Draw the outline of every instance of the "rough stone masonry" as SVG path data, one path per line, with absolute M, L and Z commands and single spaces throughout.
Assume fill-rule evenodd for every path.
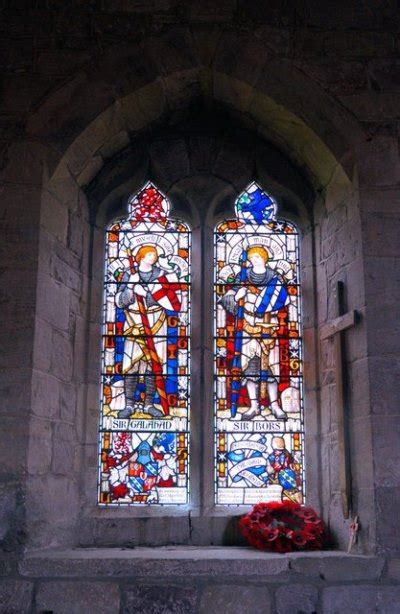
M 1 126 L 1 330 L 0 527 L 1 553 L 0 612 L 161 611 L 191 612 L 218 609 L 220 603 L 231 603 L 233 611 L 322 612 L 348 611 L 395 612 L 400 600 L 398 592 L 400 536 L 396 511 L 400 504 L 399 382 L 399 205 L 400 13 L 395 0 L 274 2 L 149 0 L 31 1 L 0 2 Z M 306 400 L 307 501 L 319 510 L 336 537 L 338 551 L 316 557 L 269 559 L 240 547 L 234 512 L 214 510 L 207 441 L 211 441 L 211 339 L 210 312 L 212 265 L 209 259 L 212 225 L 232 210 L 233 197 L 255 178 L 277 197 L 282 214 L 298 224 L 301 234 Z M 167 193 L 177 212 L 192 225 L 196 265 L 193 288 L 193 335 L 192 503 L 190 513 L 102 510 L 95 507 L 103 227 L 123 211 L 128 196 L 150 178 Z M 346 308 L 360 311 L 361 323 L 345 334 L 350 406 L 349 424 L 353 512 L 359 514 L 361 530 L 351 557 L 339 553 L 347 547 L 349 524 L 342 517 L 339 495 L 333 347 L 329 340 L 320 343 L 319 329 L 335 315 L 332 289 L 341 280 L 346 286 Z M 174 565 L 162 553 L 166 547 L 202 548 L 201 553 L 177 554 Z M 222 546 L 217 563 L 210 546 Z

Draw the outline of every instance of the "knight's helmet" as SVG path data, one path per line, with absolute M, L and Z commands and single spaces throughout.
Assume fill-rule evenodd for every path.
M 142 441 L 139 445 L 137 449 L 138 453 L 137 462 L 142 464 L 145 465 L 150 462 L 151 462 L 150 452 L 151 448 L 149 443 L 146 441 Z

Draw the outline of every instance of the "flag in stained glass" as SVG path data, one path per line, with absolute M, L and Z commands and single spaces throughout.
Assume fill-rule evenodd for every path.
M 148 183 L 130 200 L 128 217 L 110 225 L 106 232 L 106 264 L 105 268 L 101 402 L 99 477 L 99 504 L 110 505 L 186 504 L 188 500 L 189 369 L 190 283 L 190 230 L 184 222 L 169 217 L 169 201 L 152 183 Z
M 220 222 L 215 231 L 215 305 L 214 333 L 215 345 L 215 412 L 216 504 L 221 505 L 245 505 L 265 501 L 289 499 L 300 503 L 304 500 L 302 345 L 300 311 L 298 236 L 295 225 L 277 218 L 277 202 L 253 182 L 238 198 L 235 205 L 237 219 Z

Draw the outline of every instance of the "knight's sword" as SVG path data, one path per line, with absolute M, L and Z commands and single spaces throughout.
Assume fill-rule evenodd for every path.
M 231 416 L 233 419 L 236 415 L 238 407 L 238 401 L 241 387 L 242 373 L 242 355 L 243 337 L 245 296 L 238 300 L 238 307 L 235 322 L 234 351 L 234 355 L 231 368 L 231 380 L 230 384 L 231 390 Z M 240 259 L 240 285 L 245 284 L 247 280 L 247 270 L 246 266 L 247 258 L 247 249 L 243 249 Z
M 148 318 L 147 312 L 143 297 L 135 294 L 138 306 L 145 337 L 145 343 L 147 347 L 147 353 L 150 359 L 151 367 L 155 377 L 156 388 L 160 399 L 162 410 L 164 416 L 169 416 L 169 405 L 165 389 L 165 385 L 163 373 L 162 364 L 156 350 L 153 336 L 150 324 Z M 136 272 L 134 267 L 133 258 L 130 254 L 128 254 L 131 271 L 132 273 Z

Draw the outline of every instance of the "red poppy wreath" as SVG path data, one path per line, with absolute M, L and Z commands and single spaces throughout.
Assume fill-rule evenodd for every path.
M 255 505 L 251 511 L 240 519 L 239 524 L 240 531 L 252 546 L 258 549 L 282 553 L 294 551 L 319 550 L 326 548 L 328 544 L 327 532 L 324 524 L 313 509 L 290 501 L 261 503 Z

